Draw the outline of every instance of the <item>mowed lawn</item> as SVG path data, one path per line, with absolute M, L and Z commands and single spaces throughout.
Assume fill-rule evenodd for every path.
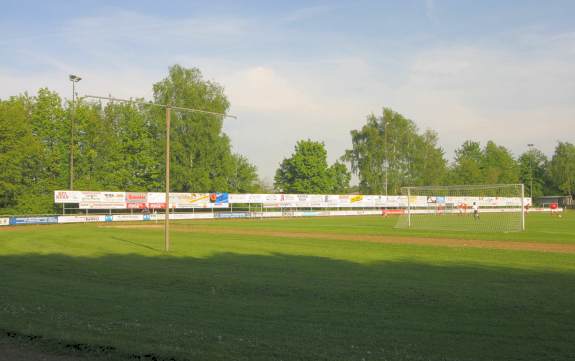
M 561 219 L 541 214 L 529 214 L 526 233 L 505 233 L 415 232 L 394 229 L 396 218 L 370 217 L 198 221 L 176 222 L 172 235 L 172 252 L 163 252 L 163 228 L 154 225 L 92 224 L 29 226 L 0 230 L 0 328 L 2 335 L 41 336 L 34 341 L 49 350 L 78 349 L 86 358 L 164 360 L 575 360 L 575 253 L 465 247 L 468 239 L 566 245 L 575 244 L 575 213 L 565 213 Z M 451 238 L 462 239 L 461 247 L 401 243 L 411 237 Z M 362 241 L 362 237 L 385 235 L 398 239 L 392 244 Z

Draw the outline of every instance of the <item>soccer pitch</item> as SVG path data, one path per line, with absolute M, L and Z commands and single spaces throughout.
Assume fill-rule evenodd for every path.
M 526 233 L 474 233 L 395 230 L 396 217 L 347 217 L 173 222 L 171 253 L 163 252 L 163 225 L 150 223 L 81 224 L 0 228 L 0 329 L 5 342 L 25 342 L 46 352 L 72 352 L 83 359 L 200 360 L 570 360 L 575 353 L 575 212 L 566 212 L 561 219 L 547 214 L 528 214 Z

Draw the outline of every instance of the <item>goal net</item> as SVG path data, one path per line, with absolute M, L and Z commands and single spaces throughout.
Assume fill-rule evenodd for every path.
M 506 232 L 521 231 L 525 229 L 525 207 L 528 203 L 524 196 L 524 184 L 501 184 L 499 185 L 471 185 L 447 186 L 403 187 L 402 194 L 406 201 L 405 210 L 399 218 L 395 228 L 401 228 L 425 230 L 449 230 L 479 232 Z

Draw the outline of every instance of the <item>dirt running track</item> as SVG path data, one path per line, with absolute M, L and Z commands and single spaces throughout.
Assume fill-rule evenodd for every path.
M 283 232 L 260 230 L 230 229 L 218 229 L 215 227 L 206 227 L 190 225 L 171 225 L 171 230 L 179 232 L 221 234 L 248 235 L 260 236 L 276 238 L 303 238 L 333 240 L 350 241 L 358 241 L 389 244 L 406 244 L 430 246 L 439 246 L 457 248 L 476 248 L 506 250 L 564 253 L 575 253 L 575 244 L 542 243 L 532 242 L 502 241 L 472 240 L 466 240 L 443 238 L 426 238 L 389 236 L 342 234 L 315 232 Z M 142 229 L 163 228 L 162 225 L 108 225 L 100 227 L 121 228 L 135 228 Z

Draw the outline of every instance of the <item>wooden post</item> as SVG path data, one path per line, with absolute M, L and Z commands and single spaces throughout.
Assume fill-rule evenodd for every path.
M 170 106 L 166 106 L 166 148 L 165 155 L 166 157 L 165 162 L 166 166 L 165 175 L 165 183 L 166 188 L 165 193 L 165 230 L 164 234 L 165 242 L 165 251 L 168 252 L 170 248 L 169 229 L 170 203 L 169 192 L 170 194 L 170 124 L 171 110 Z

